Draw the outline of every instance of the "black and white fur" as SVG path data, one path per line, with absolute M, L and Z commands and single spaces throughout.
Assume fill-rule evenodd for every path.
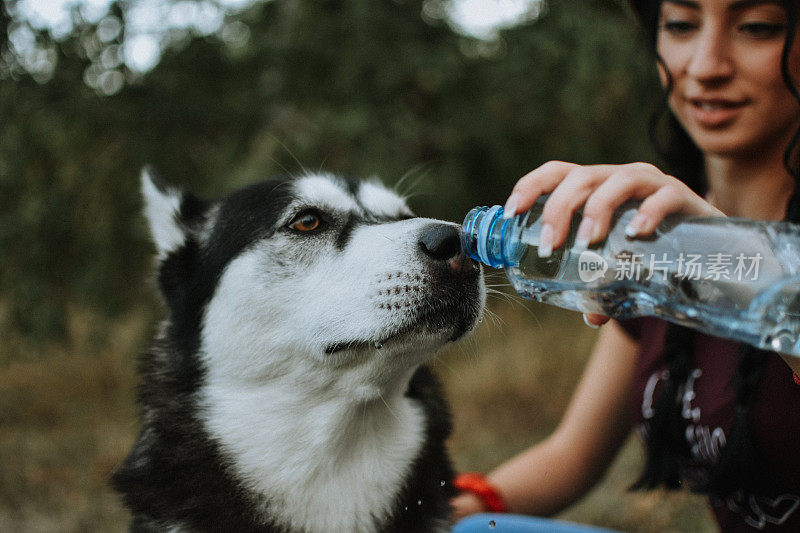
M 142 181 L 147 216 L 158 253 L 158 281 L 169 315 L 141 366 L 141 428 L 132 450 L 112 480 L 133 515 L 133 531 L 404 532 L 447 531 L 453 472 L 443 444 L 450 431 L 449 415 L 427 362 L 440 347 L 472 330 L 481 315 L 485 295 L 480 268 L 460 252 L 455 224 L 414 217 L 402 198 L 375 182 L 351 182 L 325 174 L 258 183 L 212 203 L 167 186 L 146 169 Z M 321 222 L 314 231 L 297 231 L 292 223 L 309 212 Z

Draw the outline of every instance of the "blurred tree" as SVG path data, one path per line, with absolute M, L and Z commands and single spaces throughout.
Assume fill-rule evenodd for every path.
M 138 174 L 143 163 L 155 163 L 167 179 L 212 196 L 271 175 L 321 169 L 350 176 L 378 176 L 392 184 L 408 173 L 418 196 L 412 202 L 421 214 L 457 220 L 472 204 L 500 202 L 520 175 L 549 159 L 602 162 L 651 158 L 644 133 L 649 103 L 657 89 L 652 64 L 637 42 L 634 24 L 621 3 L 614 0 L 548 1 L 538 19 L 500 33 L 496 41 L 486 42 L 454 33 L 439 14 L 442 0 L 272 0 L 228 17 L 217 33 L 208 36 L 184 35 L 165 50 L 159 65 L 139 76 L 116 58 L 103 57 L 103 51 L 123 44 L 125 26 L 114 32 L 76 17 L 72 33 L 56 41 L 47 31 L 33 31 L 40 53 L 39 71 L 14 65 L 8 34 L 21 23 L 0 9 L 0 303 L 9 310 L 13 326 L 26 334 L 43 338 L 58 331 L 70 302 L 114 314 L 142 297 L 149 247 L 139 211 Z M 128 3 L 114 3 L 110 17 L 122 23 Z

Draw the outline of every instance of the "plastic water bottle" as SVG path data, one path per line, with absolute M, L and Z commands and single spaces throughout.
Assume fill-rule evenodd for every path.
M 800 226 L 784 222 L 769 222 L 727 217 L 698 218 L 673 215 L 666 218 L 651 235 L 631 238 L 626 235 L 625 227 L 636 212 L 639 202 L 627 202 L 615 212 L 610 231 L 605 240 L 583 247 L 575 246 L 575 234 L 581 215 L 574 215 L 566 242 L 547 257 L 539 257 L 538 250 L 542 208 L 546 198 L 542 197 L 529 211 L 509 219 L 502 218 L 502 207 L 476 207 L 469 212 L 462 225 L 462 248 L 473 258 L 491 267 L 504 268 L 513 286 L 523 297 L 577 311 L 604 314 L 620 319 L 642 316 L 655 316 L 717 336 L 745 342 L 760 348 L 800 356 Z

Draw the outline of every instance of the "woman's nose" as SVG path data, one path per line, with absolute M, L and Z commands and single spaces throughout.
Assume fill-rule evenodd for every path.
M 698 36 L 687 67 L 687 73 L 699 81 L 706 83 L 725 80 L 733 75 L 734 65 L 731 54 L 729 38 L 726 32 L 720 28 L 709 27 L 703 29 Z

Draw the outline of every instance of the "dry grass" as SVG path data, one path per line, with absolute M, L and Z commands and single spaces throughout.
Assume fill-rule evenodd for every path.
M 73 312 L 68 344 L 33 348 L 16 339 L 7 340 L 0 355 L 0 513 L 0 531 L 123 531 L 129 518 L 108 486 L 109 475 L 124 456 L 132 441 L 136 427 L 136 411 L 133 403 L 135 354 L 141 347 L 149 323 L 141 312 L 114 323 L 107 323 L 88 313 Z
M 135 356 L 143 347 L 152 329 L 152 314 L 141 309 L 126 318 L 109 323 L 88 312 L 73 311 L 68 342 L 35 349 L 13 336 L 5 340 L 0 350 L 0 531 L 123 531 L 129 518 L 108 486 L 108 476 L 125 455 L 136 431 L 136 411 L 133 403 Z M 454 411 L 456 427 L 450 446 L 458 469 L 487 470 L 546 435 L 557 423 L 580 373 L 595 334 L 575 314 L 528 304 L 496 302 L 490 307 L 497 316 L 486 319 L 475 336 L 442 354 L 435 366 L 443 380 Z M 580 504 L 564 513 L 561 517 L 631 531 L 709 531 L 714 529 L 702 500 L 685 494 L 630 494 L 626 490 L 640 468 L 638 444 L 630 442 L 600 485 Z

